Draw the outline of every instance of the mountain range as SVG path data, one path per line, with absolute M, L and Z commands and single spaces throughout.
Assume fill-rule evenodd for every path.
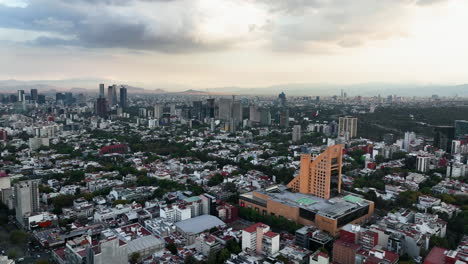
M 406 96 L 430 96 L 434 94 L 441 96 L 468 96 L 468 84 L 452 85 L 424 84 L 419 84 L 367 83 L 346 85 L 328 84 L 311 84 L 307 83 L 297 84 L 284 84 L 261 87 L 238 87 L 234 86 L 202 89 L 194 89 L 186 86 L 168 85 L 149 85 L 142 83 L 136 83 L 131 85 L 124 85 L 128 90 L 129 93 L 171 93 L 195 95 L 226 95 L 230 94 L 251 95 L 271 95 L 275 96 L 282 92 L 292 96 L 328 96 L 341 94 L 341 91 L 346 92 L 348 96 L 374 96 L 378 95 L 385 96 L 391 95 Z M 44 80 L 34 80 L 26 81 L 10 79 L 11 80 L 0 80 L 0 93 L 13 92 L 20 90 L 38 89 L 42 93 L 53 93 L 61 91 L 70 91 L 74 93 L 98 93 L 98 84 L 103 83 L 107 85 L 115 83 L 123 83 L 119 81 L 97 78 L 84 78 L 80 79 Z

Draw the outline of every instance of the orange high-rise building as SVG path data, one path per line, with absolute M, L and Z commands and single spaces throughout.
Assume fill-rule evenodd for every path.
M 310 194 L 321 198 L 328 199 L 334 196 L 333 191 L 341 192 L 341 174 L 342 160 L 343 146 L 339 144 L 328 148 L 318 156 L 313 157 L 309 154 L 305 154 L 301 155 L 300 171 L 298 176 L 295 177 L 287 186 L 295 192 L 298 192 L 306 194 Z

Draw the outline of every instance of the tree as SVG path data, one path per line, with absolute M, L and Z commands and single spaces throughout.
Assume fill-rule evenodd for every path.
M 224 177 L 220 174 L 217 174 L 215 175 L 211 178 L 210 179 L 207 184 L 207 185 L 211 187 L 214 186 L 215 186 L 223 182 L 224 181 Z
M 226 242 L 226 249 L 228 249 L 231 253 L 236 254 L 240 253 L 241 252 L 241 248 L 239 244 L 235 239 L 231 239 Z
M 449 245 L 447 239 L 443 238 L 434 235 L 430 237 L 430 247 L 434 247 L 435 246 L 445 248 L 449 248 Z
M 225 190 L 228 192 L 236 192 L 237 190 L 236 184 L 231 182 L 227 182 L 229 183 L 225 183 L 224 186 Z
M 28 235 L 26 232 L 19 230 L 13 230 L 10 234 L 9 238 L 11 242 L 11 243 L 16 244 L 23 244 L 27 241 Z
M 131 254 L 130 259 L 130 263 L 134 264 L 138 263 L 141 256 L 140 253 L 136 252 L 135 252 Z
M 383 155 L 376 155 L 375 158 L 375 162 L 378 164 L 382 163 L 386 160 L 385 159 Z
M 15 250 L 9 250 L 7 254 L 8 258 L 12 259 L 16 259 L 18 254 L 17 253 Z
M 125 200 L 115 200 L 113 203 L 114 208 L 115 206 L 120 204 L 124 205 L 129 203 L 129 201 Z
M 167 243 L 166 249 L 168 249 L 173 255 L 177 255 L 178 254 L 178 250 L 176 245 L 173 243 L 169 243 L 168 245 Z
M 198 263 L 197 259 L 192 255 L 188 255 L 184 260 L 184 264 L 194 264 Z
M 404 207 L 409 208 L 413 206 L 417 201 L 418 197 L 422 194 L 420 192 L 414 191 L 404 191 L 406 192 L 401 192 L 396 199 L 396 205 L 397 203 L 400 207 Z
M 69 207 L 73 205 L 73 201 L 77 198 L 73 195 L 59 195 L 61 196 L 54 197 L 52 200 L 52 204 L 54 208 L 53 211 L 56 214 L 61 214 L 62 212 L 62 208 L 67 207 Z
M 218 253 L 217 258 L 217 263 L 224 263 L 230 258 L 231 254 L 231 252 L 225 248 L 224 248 Z

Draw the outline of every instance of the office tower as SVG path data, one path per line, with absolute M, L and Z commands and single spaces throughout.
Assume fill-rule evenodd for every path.
M 249 120 L 253 123 L 257 123 L 261 121 L 261 114 L 257 106 L 255 105 L 251 105 L 249 108 Z
M 164 108 L 163 105 L 159 104 L 158 104 L 154 106 L 154 116 L 157 120 L 158 119 L 162 117 L 164 112 Z
M 417 171 L 422 172 L 424 173 L 428 171 L 429 169 L 431 158 L 432 157 L 428 156 L 420 155 L 422 156 L 417 156 L 416 163 L 416 165 Z
M 279 104 L 281 107 L 285 107 L 287 103 L 286 96 L 284 92 L 280 93 L 278 97 L 279 103 Z
M 408 151 L 410 151 L 410 146 L 416 139 L 416 134 L 413 132 L 405 132 L 405 134 L 402 149 Z
M 59 101 L 64 101 L 65 99 L 65 95 L 62 93 L 56 93 L 56 99 L 57 103 Z
M 441 149 L 445 151 L 450 153 L 451 151 L 451 144 L 455 137 L 455 127 L 451 126 L 438 126 L 434 127 L 434 145 L 436 148 Z
M 460 154 L 461 150 L 461 141 L 459 140 L 453 140 L 451 144 L 451 154 Z
M 218 115 L 219 119 L 224 120 L 230 120 L 232 114 L 231 113 L 232 108 L 231 106 L 232 100 L 230 99 L 224 98 L 220 98 L 218 104 L 219 111 Z
M 127 90 L 128 89 L 122 86 L 120 89 L 120 107 L 124 108 L 124 109 L 128 107 Z
M 113 86 L 112 93 L 112 99 L 113 105 L 114 105 L 118 104 L 117 89 L 117 85 L 114 84 Z
M 236 124 L 239 124 L 243 119 L 243 107 L 241 101 L 233 101 L 232 104 L 232 111 L 231 109 L 232 118 Z
M 77 104 L 83 105 L 86 104 L 86 98 L 85 94 L 81 93 L 79 95 L 78 93 L 76 100 Z
M 65 98 L 64 97 L 65 104 L 72 104 L 76 101 L 75 100 L 72 93 L 70 92 L 68 92 L 64 94 Z
M 204 116 L 203 109 L 203 102 L 201 101 L 193 101 L 192 103 L 191 118 L 199 120 L 202 120 Z
M 15 203 L 16 214 L 16 218 L 19 223 L 23 225 L 24 223 L 24 217 L 30 215 L 35 212 L 39 212 L 39 198 L 38 181 L 22 181 L 14 185 Z
M 333 195 L 332 192 L 335 188 L 339 194 L 341 191 L 341 170 L 343 146 L 339 144 L 328 148 L 318 156 L 313 156 L 310 154 L 301 154 L 300 169 L 299 175 L 294 178 L 287 186 L 293 190 L 293 191 L 312 195 L 326 199 L 330 199 Z
M 455 138 L 458 139 L 465 139 L 468 134 L 468 121 L 464 120 L 455 120 Z
M 271 124 L 271 114 L 269 109 L 267 108 L 263 108 L 261 109 L 260 110 L 260 125 L 263 126 L 270 126 Z
M 391 144 L 395 143 L 395 135 L 391 133 L 387 133 L 383 135 L 383 139 L 384 143 L 388 145 L 393 145 Z
M 9 97 L 9 102 L 17 102 L 18 100 L 18 96 L 13 94 L 12 93 Z
M 169 107 L 170 116 L 174 116 L 177 115 L 176 110 L 176 104 L 170 104 Z
M 348 135 L 350 137 L 348 138 L 353 138 L 357 136 L 357 120 L 359 120 L 355 117 L 347 116 L 343 117 L 339 117 L 339 125 L 338 132 L 340 136 L 344 136 Z
M 104 84 L 100 84 L 99 87 L 99 98 L 105 98 L 105 86 Z
M 98 98 L 96 103 L 95 114 L 103 118 L 106 118 L 107 116 L 107 102 L 106 98 Z
M 31 89 L 30 93 L 31 95 L 30 94 L 31 98 L 31 101 L 37 101 L 38 99 L 38 90 L 36 89 Z
M 285 108 L 284 108 L 280 110 L 279 115 L 279 123 L 280 127 L 289 127 L 289 109 Z
M 147 109 L 145 108 L 139 108 L 139 116 L 143 118 L 144 118 L 148 117 L 147 113 Z
M 208 100 L 207 98 L 206 111 L 206 116 L 209 118 L 214 118 L 215 116 L 215 99 L 213 98 L 209 98 Z
M 301 133 L 301 125 L 294 125 L 292 132 L 292 139 L 293 143 L 299 142 L 301 139 L 302 134 Z
M 17 98 L 18 102 L 22 102 L 26 99 L 25 98 L 24 90 L 18 90 L 17 93 Z
M 45 104 L 46 100 L 45 99 L 45 95 L 40 95 L 39 93 L 37 101 L 38 104 Z
M 113 106 L 114 105 L 113 98 L 113 94 L 114 86 L 108 86 L 107 95 L 107 102 L 109 106 Z

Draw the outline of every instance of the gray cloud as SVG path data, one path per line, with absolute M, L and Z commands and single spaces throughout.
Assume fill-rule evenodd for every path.
M 197 10 L 196 3 L 202 0 L 31 0 L 27 7 L 9 7 L 0 5 L 0 27 L 54 33 L 64 37 L 52 37 L 45 35 L 30 43 L 42 46 L 54 46 L 59 45 L 98 48 L 122 48 L 136 50 L 152 50 L 164 52 L 190 52 L 226 49 L 244 40 L 235 36 L 227 40 L 207 41 L 200 37 L 198 31 L 205 15 Z M 255 35 L 269 41 L 275 49 L 287 51 L 289 47 L 302 47 L 309 43 L 323 43 L 340 47 L 352 47 L 362 44 L 371 39 L 387 38 L 404 34 L 404 20 L 408 6 L 425 6 L 448 0 L 357 0 L 353 1 L 331 0 L 254 0 L 250 2 L 268 13 L 272 16 L 261 25 L 248 25 L 248 34 Z M 241 3 L 245 0 L 232 0 Z

